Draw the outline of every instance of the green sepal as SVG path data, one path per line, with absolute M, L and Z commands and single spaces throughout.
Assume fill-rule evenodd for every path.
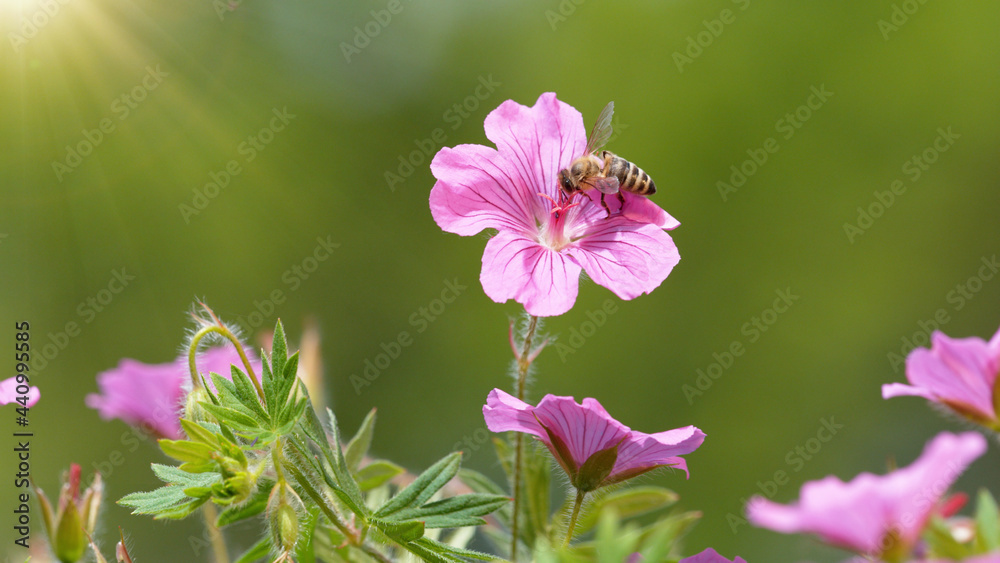
M 300 522 L 300 536 L 295 548 L 295 556 L 294 561 L 297 563 L 316 563 L 316 558 L 313 540 L 319 519 L 319 515 L 320 511 L 318 507 L 311 507 L 305 516 L 304 520 Z
M 586 512 L 581 515 L 576 528 L 576 535 L 582 535 L 589 531 L 598 523 L 599 515 L 606 510 L 614 510 L 623 519 L 634 517 L 650 512 L 667 508 L 677 502 L 679 497 L 676 493 L 666 488 L 650 486 L 625 489 L 598 496 L 592 501 Z
M 570 474 L 573 485 L 580 491 L 589 492 L 599 488 L 612 471 L 618 456 L 618 443 L 613 446 L 593 453 L 580 467 L 576 474 Z
M 384 518 L 405 509 L 420 507 L 435 493 L 443 487 L 458 471 L 461 457 L 461 453 L 455 452 L 443 458 L 429 468 L 420 475 L 408 486 L 398 493 L 375 512 L 374 516 Z
M 274 485 L 273 481 L 260 480 L 256 491 L 246 502 L 235 506 L 232 506 L 221 512 L 216 520 L 216 526 L 220 528 L 261 514 L 266 508 L 270 492 Z
M 977 496 L 977 502 L 975 516 L 977 553 L 983 553 L 992 552 L 1000 549 L 1000 512 L 996 502 L 988 490 L 980 489 Z
M 376 409 L 373 408 L 367 415 L 360 426 L 357 432 L 348 443 L 345 449 L 344 455 L 348 470 L 354 473 L 357 471 L 363 458 L 367 453 L 372 442 L 374 427 L 376 416 Z
M 55 536 L 51 538 L 51 547 L 59 560 L 65 562 L 75 562 L 81 559 L 87 547 L 87 541 L 84 533 L 83 524 L 78 509 L 74 500 L 70 498 L 63 509 L 56 525 Z
M 396 476 L 405 472 L 404 468 L 385 460 L 376 460 L 356 471 L 354 475 L 362 492 L 367 492 L 376 488 L 386 483 Z

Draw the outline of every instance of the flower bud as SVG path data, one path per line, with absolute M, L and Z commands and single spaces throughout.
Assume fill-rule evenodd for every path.
M 293 550 L 298 538 L 299 529 L 298 510 L 305 510 L 301 500 L 291 487 L 286 484 L 279 484 L 273 489 L 268 502 L 267 517 L 273 544 L 282 551 L 289 552 Z
M 52 549 L 59 561 L 66 563 L 74 563 L 82 559 L 88 544 L 87 535 L 92 534 L 96 524 L 97 514 L 103 494 L 103 485 L 100 474 L 96 474 L 93 482 L 81 495 L 80 490 L 81 467 L 77 464 L 72 464 L 69 471 L 63 477 L 63 483 L 58 501 L 58 510 L 53 514 L 52 505 L 40 488 L 35 488 L 43 514 L 43 519 Z

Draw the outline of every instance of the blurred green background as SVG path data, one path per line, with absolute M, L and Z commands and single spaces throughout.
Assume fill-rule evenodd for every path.
M 622 423 L 649 433 L 694 423 L 709 435 L 703 447 L 688 457 L 692 479 L 668 472 L 644 480 L 677 489 L 683 508 L 705 511 L 686 543 L 691 554 L 710 546 L 752 562 L 838 561 L 845 555 L 802 536 L 784 536 L 738 523 L 744 498 L 761 491 L 787 503 L 807 479 L 885 471 L 887 458 L 908 465 L 935 433 L 961 427 L 931 412 L 921 399 L 881 400 L 880 384 L 905 379 L 891 358 L 910 338 L 925 343 L 930 320 L 942 309 L 948 335 L 991 337 L 1000 322 L 1000 278 L 984 266 L 1000 252 L 997 193 L 1000 186 L 1000 5 L 993 1 L 758 2 L 438 1 L 313 2 L 94 0 L 0 0 L 5 44 L 0 46 L 0 238 L 2 342 L 13 342 L 13 321 L 30 320 L 35 346 L 63 340 L 64 345 L 35 377 L 44 399 L 32 412 L 32 473 L 38 484 L 55 494 L 58 474 L 71 462 L 111 467 L 99 541 L 111 547 L 121 525 L 142 560 L 208 560 L 185 551 L 197 522 L 160 524 L 130 515 L 110 501 L 156 483 L 147 465 L 162 459 L 152 442 L 126 446 L 124 423 L 102 421 L 83 402 L 97 375 L 126 356 L 157 364 L 173 359 L 190 324 L 185 313 L 197 296 L 227 320 L 271 326 L 280 316 L 294 339 L 310 314 L 321 326 L 328 397 L 349 432 L 373 406 L 380 410 L 374 450 L 418 470 L 459 446 L 469 467 L 501 475 L 485 438 L 481 407 L 490 388 L 510 386 L 507 323 L 520 306 L 490 302 L 477 282 L 484 237 L 463 238 L 440 231 L 429 214 L 430 158 L 441 146 L 486 142 L 482 124 L 487 113 L 508 98 L 529 106 L 547 90 L 582 111 L 588 127 L 608 100 L 615 100 L 617 137 L 608 148 L 641 165 L 660 186 L 654 200 L 683 223 L 673 234 L 683 260 L 657 291 L 626 303 L 586 280 L 573 310 L 544 326 L 563 346 L 541 354 L 532 399 L 547 393 L 598 398 Z M 360 395 L 349 382 L 403 330 L 414 340 Z M 962 491 L 995 484 L 999 457 L 992 450 L 957 483 Z M 13 411 L 4 410 L 2 504 L 11 507 Z M 763 146 L 778 147 L 734 192 L 719 188 Z M 468 288 L 441 310 L 433 301 L 455 282 Z M 119 294 L 104 293 L 116 271 L 135 277 Z M 768 312 L 781 290 L 799 297 L 784 313 Z M 618 308 L 598 327 L 585 325 L 609 299 Z M 337 243 L 328 259 L 310 262 L 319 239 Z M 844 426 L 826 443 L 813 439 L 829 420 Z M 235 161 L 224 189 L 204 188 Z M 81 326 L 78 336 L 60 337 L 69 321 Z M 740 357 L 724 356 L 734 341 L 744 346 Z M 0 526 L 6 539 L 13 523 L 7 511 Z M 112 298 L 97 311 L 87 299 Z M 574 347 L 574 330 L 591 335 Z M 37 510 L 32 533 L 43 534 Z M 789 481 L 771 485 L 780 470 Z

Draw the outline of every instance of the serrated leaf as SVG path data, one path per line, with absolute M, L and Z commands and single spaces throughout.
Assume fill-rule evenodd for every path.
M 390 462 L 383 460 L 376 460 L 356 472 L 355 477 L 362 492 L 367 492 L 384 484 L 405 471 L 403 468 Z
M 287 358 L 287 343 L 282 323 L 279 319 L 276 323 L 272 341 L 271 368 L 271 373 L 279 376 L 284 373 L 283 369 Z
M 377 409 L 373 408 L 367 415 L 361 424 L 357 432 L 351 439 L 346 446 L 344 455 L 348 470 L 355 474 L 363 458 L 367 453 L 372 442 Z
M 354 503 L 360 506 L 365 506 L 359 486 L 347 468 L 341 445 L 339 429 L 336 418 L 332 410 L 328 408 L 326 410 L 331 426 L 331 441 L 333 445 L 330 449 L 333 455 L 331 462 L 335 475 L 342 491 L 350 497 Z M 311 407 L 306 410 L 312 411 Z
M 238 395 L 238 392 L 233 382 L 226 378 L 214 372 L 210 372 L 210 376 L 215 387 L 220 404 L 235 403 L 235 399 Z
M 282 373 L 283 379 L 292 379 L 297 377 L 297 371 L 299 360 L 299 351 L 297 351 L 290 356 L 289 357 L 283 369 Z
M 186 440 L 177 440 L 159 439 L 158 444 L 163 452 L 168 456 L 183 462 L 190 462 L 197 463 L 210 460 L 214 449 L 205 444 Z
M 505 496 L 481 493 L 472 493 L 447 498 L 420 506 L 399 511 L 392 515 L 393 519 L 398 521 L 407 520 L 423 520 L 426 528 L 435 528 L 472 526 L 486 523 L 479 517 L 488 514 L 509 503 L 511 499 Z
M 397 543 L 406 544 L 424 536 L 424 523 L 417 521 L 412 521 L 400 522 L 375 518 L 371 518 L 370 523 L 375 526 L 388 537 Z
M 182 487 L 174 485 L 168 485 L 152 491 L 132 493 L 118 500 L 118 504 L 133 509 L 133 514 L 142 514 L 153 515 L 158 519 L 167 518 L 180 519 L 185 517 L 207 501 L 207 497 L 203 499 L 193 499 L 184 494 Z
M 424 537 L 411 543 L 435 550 L 435 553 L 442 555 L 450 556 L 458 561 L 462 561 L 462 558 L 467 558 L 485 561 L 493 561 L 497 558 L 492 555 L 472 550 L 457 547 L 445 544 L 429 538 Z
M 986 553 L 1000 549 L 1000 512 L 996 502 L 988 490 L 982 489 L 978 492 L 975 516 L 976 530 L 976 543 L 980 552 Z
M 242 554 L 234 563 L 253 563 L 267 557 L 270 553 L 273 546 L 269 534 L 265 534 L 264 537 Z
M 461 453 L 455 452 L 443 458 L 421 474 L 409 485 L 392 498 L 374 514 L 379 517 L 386 517 L 404 509 L 419 507 L 446 484 L 458 471 L 461 457 Z
M 214 433 L 205 428 L 199 424 L 190 420 L 181 418 L 180 421 L 182 428 L 190 441 L 201 442 L 213 448 L 219 448 L 219 442 Z
M 231 365 L 231 376 L 237 393 L 236 397 L 239 401 L 247 410 L 256 415 L 260 420 L 267 421 L 271 418 L 263 408 L 254 385 L 247 375 L 235 365 Z
M 155 475 L 162 481 L 169 484 L 175 484 L 183 487 L 200 486 L 210 486 L 214 483 L 222 479 L 218 474 L 196 473 L 192 473 L 184 471 L 177 467 L 153 463 L 151 467 Z
M 583 535 L 597 524 L 599 515 L 606 510 L 614 510 L 623 520 L 660 509 L 666 508 L 675 503 L 679 497 L 675 492 L 661 487 L 647 486 L 620 490 L 595 498 L 586 513 L 582 515 L 577 525 L 577 535 Z

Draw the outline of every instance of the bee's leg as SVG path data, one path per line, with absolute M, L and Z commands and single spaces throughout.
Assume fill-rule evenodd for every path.
M 605 200 L 605 195 L 607 194 L 602 193 L 600 199 L 602 207 L 606 210 L 607 214 L 606 219 L 610 219 L 611 213 L 610 209 Z
M 619 210 L 619 214 L 623 213 L 624 206 L 625 202 L 625 199 L 622 192 L 620 190 L 617 194 L 620 204 Z

